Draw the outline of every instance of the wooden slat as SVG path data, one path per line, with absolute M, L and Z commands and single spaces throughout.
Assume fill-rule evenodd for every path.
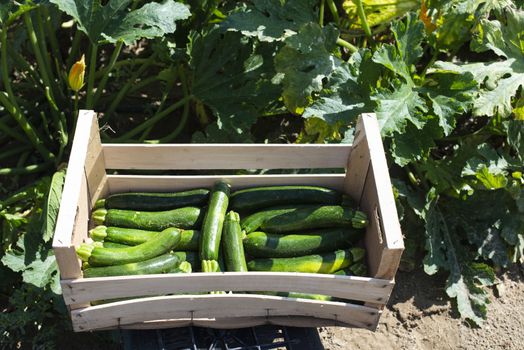
M 348 169 L 344 183 L 344 192 L 350 195 L 355 202 L 360 203 L 363 191 L 364 184 L 370 164 L 370 159 L 369 148 L 366 131 L 368 131 L 364 127 L 364 122 L 362 116 L 358 120 L 355 130 L 355 135 L 352 149 L 348 159 L 347 169 Z
M 324 302 L 302 299 L 294 299 L 270 296 L 235 294 L 223 294 L 221 295 L 174 296 L 155 297 L 123 301 L 76 310 L 71 313 L 75 330 L 82 331 L 136 323 L 146 321 L 187 318 L 193 319 L 208 318 L 265 317 L 284 316 L 307 316 L 328 319 L 332 319 L 359 327 L 372 327 L 380 315 L 378 310 L 363 306 L 337 302 Z
M 190 326 L 205 327 L 209 327 L 217 329 L 231 329 L 253 327 L 267 324 L 292 327 L 320 327 L 333 326 L 352 327 L 352 325 L 335 320 L 329 319 L 324 319 L 312 317 L 294 316 L 276 316 L 274 317 L 246 317 L 211 319 L 194 319 L 160 320 L 144 322 L 98 329 L 96 330 L 108 330 L 117 328 L 141 330 L 174 328 Z M 372 327 L 367 329 L 373 330 Z
M 310 144 L 306 145 L 256 144 L 180 144 L 150 145 L 128 144 L 102 144 L 106 169 L 195 169 L 199 170 L 206 169 L 287 169 L 310 168 L 345 168 L 351 146 L 342 144 L 336 145 L 326 145 Z
M 370 167 L 365 181 L 361 203 L 362 208 L 371 216 L 372 220 L 365 237 L 365 242 L 368 254 L 368 259 L 371 276 L 378 278 L 394 279 L 404 247 L 403 239 L 400 227 L 387 164 L 377 121 L 374 115 L 364 114 L 361 118 L 366 137 L 370 155 Z
M 190 176 L 148 176 L 126 175 L 108 175 L 107 178 L 110 193 L 115 193 L 133 191 L 170 191 L 183 190 L 201 187 L 211 187 L 216 181 L 223 180 L 230 183 L 234 189 L 257 186 L 268 185 L 313 185 L 322 186 L 342 191 L 345 174 L 326 174 L 308 175 L 304 174 L 290 175 L 228 175 Z
M 81 276 L 80 266 L 75 251 L 73 239 L 73 229 L 74 227 L 82 191 L 82 182 L 85 181 L 85 171 L 84 167 L 86 160 L 91 132 L 92 128 L 97 128 L 96 115 L 93 111 L 80 110 L 75 135 L 67 170 L 60 207 L 58 215 L 53 243 L 53 248 L 55 253 L 61 276 L 63 279 L 74 278 Z M 85 223 L 87 229 L 87 220 Z M 77 221 L 77 228 L 79 224 Z
M 105 164 L 99 130 L 97 119 L 95 118 L 93 122 L 95 125 L 91 128 L 88 143 L 89 145 L 86 157 L 85 166 L 85 171 L 88 182 L 88 188 L 91 200 L 90 207 L 93 207 L 95 199 L 102 190 L 105 182 L 106 182 L 106 178 Z
M 286 292 L 290 291 L 328 295 L 348 299 L 386 304 L 394 285 L 393 281 L 351 276 L 343 276 L 324 274 L 253 272 L 242 273 L 238 272 L 226 272 L 224 273 L 204 273 L 124 276 L 67 280 L 62 281 L 63 296 L 66 304 L 126 297 L 147 296 L 172 293 L 176 294 L 206 292 L 215 290 L 238 291 L 269 291 L 267 290 Z

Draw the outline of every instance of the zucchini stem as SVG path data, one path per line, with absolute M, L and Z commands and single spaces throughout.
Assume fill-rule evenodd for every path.
M 101 208 L 96 210 L 92 213 L 92 219 L 96 225 L 102 225 L 104 224 L 107 213 L 107 211 L 105 208 Z

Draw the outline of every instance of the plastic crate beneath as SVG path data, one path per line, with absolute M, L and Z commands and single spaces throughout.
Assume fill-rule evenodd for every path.
M 120 330 L 124 350 L 180 350 L 184 349 L 198 350 L 202 349 L 217 350 L 265 350 L 274 349 L 303 350 L 317 350 L 323 348 L 318 332 L 316 328 L 304 328 L 267 325 L 263 326 L 227 330 L 196 327 L 189 327 L 153 330 Z

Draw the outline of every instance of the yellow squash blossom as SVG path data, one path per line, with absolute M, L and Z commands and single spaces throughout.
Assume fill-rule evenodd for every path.
M 84 84 L 85 68 L 86 68 L 84 55 L 82 55 L 81 59 L 72 66 L 68 76 L 68 82 L 70 87 L 73 91 L 78 92 L 82 88 Z

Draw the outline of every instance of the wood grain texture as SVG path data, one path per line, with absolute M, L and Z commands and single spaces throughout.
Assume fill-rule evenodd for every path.
M 313 175 L 299 174 L 295 175 L 289 174 L 284 175 L 206 175 L 184 176 L 118 175 L 108 175 L 107 179 L 110 193 L 115 193 L 133 191 L 177 191 L 204 187 L 211 188 L 215 182 L 221 180 L 230 183 L 234 190 L 248 187 L 276 185 L 305 185 L 322 186 L 338 190 L 342 190 L 345 174 L 323 174 Z
M 372 328 L 380 314 L 378 310 L 364 306 L 335 302 L 322 302 L 313 300 L 297 299 L 269 296 L 237 294 L 220 294 L 222 295 L 173 296 L 155 297 L 123 301 L 71 311 L 74 329 L 80 331 L 132 324 L 140 322 L 170 319 L 213 319 L 247 317 L 261 317 L 302 316 L 336 320 L 357 327 Z
M 175 144 L 153 145 L 123 144 L 102 144 L 106 169 L 163 169 L 167 170 L 186 169 L 278 169 L 323 168 L 345 168 L 351 146 L 346 144 L 331 145 L 313 144 L 210 144 Z
M 379 130 L 378 122 L 373 114 L 362 114 L 361 119 L 369 148 L 370 164 L 363 191 L 363 195 L 360 202 L 363 209 L 372 217 L 371 224 L 365 237 L 366 248 L 369 255 L 368 259 L 371 275 L 377 278 L 394 279 L 404 247 L 403 239 L 392 189 L 391 181 Z
M 347 161 L 346 174 L 344 182 L 343 191 L 351 196 L 351 197 L 356 203 L 360 203 L 362 197 L 364 184 L 370 164 L 370 154 L 366 131 L 364 124 L 363 119 L 359 117 L 355 130 L 355 134 L 352 148 Z
M 331 319 L 323 319 L 314 317 L 292 316 L 271 316 L 269 317 L 241 317 L 231 318 L 191 319 L 161 320 L 142 322 L 124 325 L 116 325 L 109 327 L 96 330 L 110 330 L 115 328 L 140 330 L 172 328 L 192 326 L 203 327 L 209 327 L 219 329 L 233 329 L 260 326 L 261 325 L 275 325 L 293 327 L 325 327 L 329 326 L 352 327 L 356 326 Z M 372 327 L 367 329 L 374 330 Z
M 154 295 L 207 292 L 215 290 L 238 291 L 269 291 L 276 291 L 287 292 L 291 291 L 327 295 L 348 299 L 386 304 L 394 285 L 393 281 L 362 277 L 321 274 L 290 273 L 254 272 L 226 272 L 224 273 L 202 273 L 124 276 L 67 280 L 62 281 L 63 296 L 66 304 L 124 297 L 150 296 Z
M 53 242 L 53 246 L 60 272 L 62 278 L 74 278 L 79 277 L 81 273 L 74 250 L 73 233 L 82 190 L 82 183 L 85 179 L 85 166 L 91 132 L 92 128 L 97 128 L 96 115 L 93 111 L 80 110 L 75 135 L 67 170 L 60 207 L 57 220 Z M 87 228 L 87 222 L 85 224 Z

